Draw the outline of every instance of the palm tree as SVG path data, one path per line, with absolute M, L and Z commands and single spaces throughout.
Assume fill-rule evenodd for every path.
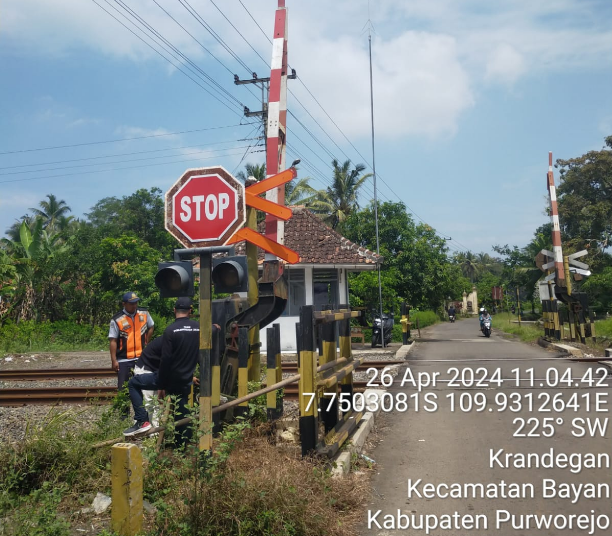
M 302 205 L 309 206 L 316 200 L 318 193 L 310 184 L 311 177 L 306 177 L 301 179 L 292 181 L 285 184 L 285 204 L 288 206 Z
M 245 171 L 239 171 L 236 176 L 240 180 L 245 183 L 248 177 L 254 177 L 258 182 L 266 178 L 266 164 L 249 164 L 251 163 L 245 165 Z
M 481 267 L 478 261 L 478 256 L 469 251 L 466 252 L 460 252 L 455 255 L 455 260 L 459 265 L 462 272 L 465 277 L 469 278 L 471 283 L 473 283 L 475 277 L 481 272 Z
M 351 160 L 346 160 L 342 165 L 341 166 L 336 159 L 332 160 L 333 172 L 333 178 L 332 185 L 324 192 L 319 196 L 318 203 L 321 211 L 323 211 L 327 214 L 325 218 L 334 229 L 352 213 L 360 208 L 357 200 L 359 189 L 372 174 L 370 173 L 360 175 L 367 168 L 362 164 L 357 164 L 351 169 Z
M 46 228 L 54 229 L 57 223 L 61 218 L 65 218 L 67 213 L 72 211 L 71 209 L 64 200 L 58 200 L 54 194 L 47 194 L 48 201 L 41 201 L 39 204 L 40 209 L 34 208 L 30 208 L 29 210 L 33 211 L 35 216 L 42 218 L 43 222 L 43 227 Z

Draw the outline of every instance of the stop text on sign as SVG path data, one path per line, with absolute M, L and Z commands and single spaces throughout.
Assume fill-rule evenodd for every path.
M 245 199 L 244 186 L 222 167 L 187 170 L 165 194 L 165 227 L 175 238 L 188 247 L 208 247 L 224 244 L 245 223 Z
M 195 209 L 195 221 L 201 221 L 203 212 L 206 219 L 210 221 L 218 219 L 222 220 L 226 209 L 230 206 L 230 196 L 226 193 L 221 193 L 217 195 L 211 194 L 206 196 L 202 195 L 196 195 L 191 197 L 187 196 L 182 197 L 180 202 L 182 210 L 179 215 L 180 219 L 184 222 L 189 222 L 192 218 L 192 203 Z M 202 211 L 202 205 L 204 206 L 204 210 Z

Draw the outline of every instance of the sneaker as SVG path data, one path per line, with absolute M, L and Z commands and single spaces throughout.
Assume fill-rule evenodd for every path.
M 136 423 L 131 427 L 123 431 L 123 435 L 126 437 L 130 437 L 147 431 L 152 428 L 151 423 L 147 421 L 143 423 Z

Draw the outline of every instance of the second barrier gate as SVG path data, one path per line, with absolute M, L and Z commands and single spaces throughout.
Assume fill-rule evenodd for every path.
M 363 359 L 353 359 L 351 348 L 351 335 L 350 320 L 361 315 L 361 311 L 351 311 L 347 305 L 341 305 L 339 310 L 315 311 L 313 306 L 303 306 L 300 310 L 300 322 L 296 325 L 298 353 L 299 385 L 299 406 L 300 410 L 299 427 L 302 452 L 303 457 L 315 453 L 330 457 L 335 455 L 362 418 L 363 412 L 353 412 L 353 373 L 360 365 Z M 319 351 L 316 343 L 318 325 L 321 329 Z M 319 431 L 321 420 L 325 435 L 321 438 Z M 338 328 L 338 340 L 336 340 L 336 324 Z

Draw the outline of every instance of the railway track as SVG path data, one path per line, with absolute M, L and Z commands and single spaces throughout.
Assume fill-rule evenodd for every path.
M 4 389 L 0 390 L 0 406 L 9 407 L 15 407 L 31 405 L 81 404 L 85 403 L 106 404 L 111 403 L 117 392 L 117 387 L 47 387 L 43 388 L 26 388 Z M 284 395 L 287 400 L 298 400 L 298 386 L 296 384 L 285 387 Z M 354 382 L 354 391 L 363 391 L 366 387 L 366 382 Z
M 117 391 L 116 386 L 90 386 L 80 387 L 64 386 L 62 387 L 15 388 L 1 388 L 0 393 L 0 406 L 13 407 L 32 405 L 78 404 L 86 403 L 109 404 L 116 395 Z M 64 379 L 111 379 L 116 377 L 116 373 L 108 368 L 75 369 L 65 368 L 61 369 L 26 369 L 4 370 L 0 371 L 0 381 L 48 381 Z M 373 368 L 381 369 L 387 366 L 399 364 L 404 361 L 365 361 L 359 369 L 363 370 Z M 285 386 L 285 396 L 287 400 L 298 400 L 298 385 Z M 284 373 L 297 373 L 297 362 L 284 362 L 282 368 Z M 366 389 L 366 382 L 356 382 L 354 384 L 355 391 Z
M 75 404 L 89 402 L 93 402 L 103 404 L 110 403 L 117 393 L 117 387 L 49 387 L 44 388 L 30 388 L 0 389 L 0 406 L 15 407 L 29 405 L 54 405 L 59 403 L 70 404 Z
M 116 372 L 108 368 L 77 368 L 31 369 L 0 370 L 0 381 L 47 381 L 63 379 L 107 379 L 116 378 Z M 370 368 L 382 369 L 387 366 L 399 364 L 405 362 L 400 360 L 395 360 L 391 361 L 365 361 L 358 370 L 364 370 Z M 292 373 L 297 373 L 297 362 L 282 362 L 282 368 L 283 372 Z

